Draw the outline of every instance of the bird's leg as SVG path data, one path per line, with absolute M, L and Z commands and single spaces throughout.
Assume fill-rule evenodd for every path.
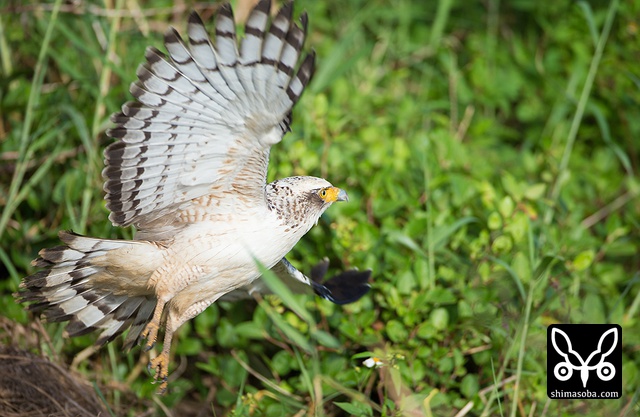
M 170 300 L 178 293 L 187 286 L 203 272 L 200 267 L 186 263 L 177 263 L 179 264 L 163 265 L 156 270 L 149 279 L 147 285 L 149 289 L 153 288 L 157 298 L 157 302 L 152 320 L 146 326 L 140 337 L 147 339 L 143 350 L 146 351 L 152 349 L 156 342 L 165 305 Z M 167 330 L 170 325 L 167 324 Z
M 157 392 L 160 395 L 164 394 L 168 385 L 168 369 L 170 361 L 170 352 L 174 329 L 171 325 L 168 319 L 165 331 L 162 350 L 160 354 L 151 360 L 148 365 L 148 370 L 155 369 L 154 383 L 160 383 Z
M 148 351 L 153 348 L 156 342 L 161 320 L 164 307 L 166 303 L 163 299 L 158 299 L 154 312 L 153 318 L 146 326 L 144 330 L 140 337 L 146 339 L 146 341 L 142 351 Z
M 173 335 L 176 330 L 183 324 L 199 314 L 219 297 L 216 297 L 210 300 L 203 301 L 190 304 L 183 311 L 180 295 L 171 301 L 166 320 L 162 352 L 156 357 L 149 362 L 148 369 L 155 369 L 154 383 L 161 382 L 156 393 L 162 394 L 166 391 L 168 384 L 168 368 L 170 360 L 170 352 Z

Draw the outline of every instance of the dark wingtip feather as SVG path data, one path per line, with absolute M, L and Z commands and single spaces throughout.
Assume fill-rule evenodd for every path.
M 64 242 L 64 243 L 68 245 L 72 243 L 79 237 L 83 237 L 83 236 L 70 230 L 60 230 L 58 234 L 60 240 Z
M 317 55 L 315 49 L 312 48 L 305 59 L 306 60 L 307 58 L 310 62 L 310 74 L 307 83 L 308 84 L 313 77 L 315 73 L 316 66 L 315 65 L 316 57 Z
M 358 300 L 368 293 L 371 287 L 368 282 L 372 274 L 371 270 L 362 271 L 354 270 L 349 270 L 334 276 L 323 284 L 314 281 L 312 284 L 314 291 L 320 296 L 336 304 L 342 305 L 354 302 Z
M 35 303 L 30 304 L 25 307 L 26 310 L 35 313 L 41 313 L 50 306 L 50 303 L 46 301 L 42 301 L 42 297 L 37 294 L 31 293 L 25 293 L 21 302 L 26 301 L 35 301 Z
M 300 17 L 300 21 L 305 35 L 306 37 L 308 26 L 308 16 L 306 12 L 306 11 L 302 13 Z
M 51 270 L 43 270 L 35 273 L 29 276 L 24 278 L 23 283 L 26 288 L 42 288 L 46 286 L 46 280 Z
M 66 313 L 63 309 L 56 305 L 52 305 L 49 303 L 47 303 L 46 310 L 43 312 L 47 322 L 51 323 L 54 322 L 60 322 L 67 321 L 71 320 L 74 316 L 73 314 Z
M 80 320 L 74 317 L 67 325 L 65 329 L 67 333 L 70 337 L 74 337 L 83 335 L 88 334 L 96 330 L 98 328 L 93 326 L 87 326 Z
M 148 46 L 145 51 L 145 59 L 150 63 L 156 63 L 163 59 L 166 59 L 166 55 L 156 48 L 152 46 Z
M 285 17 L 289 22 L 292 18 L 293 14 L 293 3 L 294 2 L 290 1 L 286 3 L 279 9 L 277 16 L 278 17 Z
M 297 75 L 303 85 L 303 88 L 307 86 L 312 78 L 315 72 L 315 62 L 316 54 L 315 50 L 311 50 L 306 56 L 299 69 Z
M 188 23 L 191 24 L 197 24 L 204 25 L 202 20 L 199 14 L 194 10 L 189 14 L 188 19 Z
M 178 43 L 183 43 L 182 39 L 179 33 L 175 28 L 171 27 L 170 26 L 164 34 L 164 41 L 165 45 L 169 44 Z
M 328 258 L 323 258 L 320 262 L 313 266 L 310 272 L 311 278 L 314 282 L 319 283 L 323 281 L 326 274 L 329 266 L 329 262 Z
M 220 5 L 218 12 L 220 15 L 224 15 L 232 19 L 233 19 L 233 9 L 230 3 L 227 2 Z
M 60 245 L 50 248 L 42 249 L 39 253 L 41 257 L 33 261 L 39 261 L 34 265 L 37 266 L 44 267 L 53 264 L 59 263 L 68 247 Z
M 31 261 L 31 265 L 38 268 L 44 268 L 52 266 L 53 264 L 49 261 L 41 257 L 39 257 Z
M 271 0 L 260 0 L 253 9 L 253 11 L 259 11 L 268 14 L 271 8 Z

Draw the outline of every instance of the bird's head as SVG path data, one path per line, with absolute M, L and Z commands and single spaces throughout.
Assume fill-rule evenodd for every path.
M 325 210 L 335 202 L 342 201 L 348 201 L 348 196 L 346 192 L 321 178 L 304 176 L 296 176 L 275 181 L 267 185 L 267 201 L 269 208 L 278 215 L 279 220 L 292 227 L 303 227 L 307 231 L 314 225 Z

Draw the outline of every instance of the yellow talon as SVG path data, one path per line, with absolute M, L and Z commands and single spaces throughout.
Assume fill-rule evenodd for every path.
M 146 339 L 143 349 L 143 351 L 147 351 L 151 350 L 154 346 L 156 342 L 159 329 L 158 325 L 151 320 L 146 326 L 141 336 L 142 338 Z
M 168 355 L 163 352 L 159 355 L 150 361 L 148 368 L 155 370 L 154 380 L 154 384 L 159 382 L 160 384 L 157 391 L 158 394 L 164 394 L 168 386 L 168 371 L 169 359 Z

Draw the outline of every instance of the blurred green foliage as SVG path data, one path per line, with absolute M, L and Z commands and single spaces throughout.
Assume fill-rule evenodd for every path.
M 323 176 L 349 192 L 351 203 L 333 206 L 289 256 L 305 272 L 325 255 L 331 259 L 333 272 L 353 267 L 373 269 L 372 293 L 356 303 L 342 307 L 310 296 L 284 293 L 255 303 L 217 303 L 179 330 L 169 395 L 155 399 L 138 350 L 121 354 L 119 341 L 73 366 L 96 384 L 115 415 L 157 414 L 194 415 L 201 410 L 219 415 L 452 415 L 461 410 L 467 415 L 632 415 L 639 412 L 640 266 L 640 91 L 638 2 L 545 1 L 298 0 L 295 13 L 307 10 L 311 21 L 307 45 L 317 50 L 317 74 L 294 112 L 293 132 L 272 150 L 270 179 L 299 174 Z M 116 1 L 125 10 L 121 19 L 100 2 L 65 3 L 57 15 L 55 3 L 0 4 L 0 316 L 22 325 L 34 320 L 11 298 L 22 276 L 35 272 L 29 263 L 41 248 L 58 245 L 57 230 L 64 229 L 106 238 L 132 238 L 132 231 L 113 228 L 107 220 L 99 175 L 109 115 L 130 97 L 127 90 L 148 45 L 162 46 L 162 32 L 171 24 L 182 30 L 192 2 L 176 8 L 167 0 L 144 1 L 141 15 L 132 2 Z M 553 323 L 621 323 L 623 330 L 623 400 L 551 401 L 546 396 L 546 327 Z M 51 342 L 31 347 L 69 363 L 93 342 L 94 336 L 64 339 L 60 325 L 47 325 Z M 208 19 L 215 5 L 198 3 L 195 7 Z M 26 343 L 1 332 L 0 343 Z M 381 365 L 368 368 L 362 362 L 374 356 Z

